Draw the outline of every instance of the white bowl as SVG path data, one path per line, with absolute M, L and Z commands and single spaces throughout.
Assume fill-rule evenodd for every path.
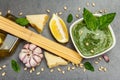
M 70 27 L 70 36 L 75 47 L 78 53 L 84 58 L 92 58 L 102 55 L 110 50 L 115 46 L 116 42 L 115 36 L 113 31 L 110 25 L 108 27 L 111 32 L 111 34 L 113 38 L 113 43 L 111 47 L 102 52 L 92 56 L 87 57 L 89 56 L 83 56 L 85 55 L 81 54 L 81 52 L 77 47 L 73 38 L 72 33 L 72 29 L 76 23 L 77 24 L 79 22 L 80 22 L 84 19 L 82 18 L 81 18 L 79 19 L 73 23 Z M 101 14 L 93 14 L 96 16 L 101 16 Z

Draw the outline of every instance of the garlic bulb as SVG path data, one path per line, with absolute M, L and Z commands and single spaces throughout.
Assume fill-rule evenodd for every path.
M 26 67 L 34 67 L 38 65 L 38 63 L 39 65 L 43 57 L 43 54 L 41 54 L 42 52 L 41 48 L 40 48 L 33 44 L 28 44 L 30 43 L 26 44 L 25 44 L 23 48 L 19 54 L 19 59 L 24 63 Z

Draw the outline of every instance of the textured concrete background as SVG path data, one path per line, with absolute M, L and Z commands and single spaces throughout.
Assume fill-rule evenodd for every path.
M 65 74 L 63 74 L 57 71 L 54 67 L 55 71 L 52 73 L 50 73 L 48 67 L 47 67 L 45 59 L 44 58 L 41 64 L 41 65 L 36 68 L 36 71 L 31 74 L 30 75 L 29 70 L 25 71 L 23 70 L 24 66 L 19 60 L 18 58 L 18 54 L 24 43 L 26 43 L 25 41 L 21 41 L 18 48 L 16 49 L 15 54 L 10 57 L 4 59 L 0 59 L 0 66 L 4 65 L 5 63 L 7 66 L 7 68 L 0 70 L 0 80 L 119 80 L 120 72 L 120 51 L 119 53 L 120 45 L 120 21 L 120 1 L 118 0 L 0 0 L 0 11 L 4 13 L 2 14 L 5 15 L 9 9 L 10 10 L 12 11 L 10 12 L 18 17 L 19 12 L 23 12 L 23 17 L 28 14 L 35 14 L 46 13 L 47 8 L 48 9 L 52 10 L 51 11 L 49 15 L 51 17 L 53 13 L 56 13 L 61 11 L 63 13 L 60 17 L 64 20 L 67 25 L 68 29 L 72 23 L 67 24 L 66 19 L 69 13 L 72 13 L 74 16 L 74 20 L 73 21 L 77 20 L 77 18 L 75 16 L 77 14 L 79 14 L 81 19 L 82 15 L 82 9 L 85 7 L 92 11 L 93 12 L 95 12 L 102 9 L 107 9 L 107 12 L 116 12 L 117 14 L 115 19 L 112 23 L 111 25 L 115 33 L 116 39 L 117 40 L 116 45 L 111 51 L 107 52 L 107 54 L 110 58 L 110 62 L 108 63 L 107 63 L 103 60 L 97 65 L 93 62 L 99 59 L 98 58 L 98 57 L 96 58 L 85 60 L 82 62 L 89 61 L 93 64 L 93 65 L 95 68 L 95 72 L 91 72 L 89 71 L 83 72 L 83 69 L 77 68 L 74 70 L 68 71 L 67 70 L 67 66 L 60 66 L 61 69 L 67 71 Z M 21 69 L 20 73 L 17 73 L 12 70 L 11 67 L 10 63 L 11 59 L 14 59 L 18 61 L 21 67 Z M 48 23 L 45 27 L 43 32 L 42 35 L 50 39 L 55 41 L 51 34 L 49 30 Z M 103 66 L 107 68 L 107 72 L 102 72 L 98 71 L 99 66 Z M 38 76 L 36 74 L 37 71 L 40 71 L 41 66 L 45 68 L 45 71 L 43 72 Z M 69 47 L 73 49 L 75 49 L 74 48 L 72 43 L 70 39 L 69 43 L 65 44 L 65 46 Z M 3 72 L 6 72 L 6 76 L 4 77 L 1 76 L 2 71 Z M 94 7 L 92 7 L 91 4 L 93 2 L 97 5 Z M 63 7 L 66 6 L 68 7 L 67 11 L 64 10 Z M 87 8 L 86 4 L 88 1 L 90 4 Z M 78 7 L 82 8 L 80 12 L 78 12 Z M 69 66 L 72 66 L 70 63 Z M 31 30 L 33 30 L 32 27 Z

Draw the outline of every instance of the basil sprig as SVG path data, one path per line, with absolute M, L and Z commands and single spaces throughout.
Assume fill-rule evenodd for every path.
M 90 62 L 85 62 L 84 65 L 85 69 L 89 70 L 93 72 L 94 70 L 94 68 Z
M 107 27 L 113 20 L 116 14 L 117 13 L 108 13 L 110 14 L 106 14 L 98 18 L 99 20 L 99 29 L 103 29 Z
M 97 29 L 98 28 L 97 24 L 98 26 L 98 21 L 96 17 L 89 11 L 85 8 L 84 9 L 83 13 L 84 11 L 83 16 L 83 17 L 88 29 L 93 31 Z
M 103 29 L 107 27 L 108 27 L 108 26 L 113 20 L 116 14 L 117 13 L 111 13 L 103 15 L 99 17 L 95 17 L 90 11 L 85 8 L 84 7 L 83 16 L 83 17 L 88 29 L 94 31 L 97 29 Z
M 12 68 L 15 72 L 19 72 L 20 71 L 20 67 L 18 63 L 14 60 L 11 60 L 11 66 Z
M 25 26 L 29 24 L 29 21 L 25 18 L 17 18 L 15 22 L 20 25 L 23 26 Z

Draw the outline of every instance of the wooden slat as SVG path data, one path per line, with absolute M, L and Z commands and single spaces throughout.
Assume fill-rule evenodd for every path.
M 27 41 L 37 45 L 38 46 L 47 50 L 61 57 L 63 57 L 63 58 L 76 64 L 79 64 L 81 62 L 82 58 L 77 52 L 66 47 L 59 44 L 48 39 L 44 37 L 39 34 L 35 33 L 34 32 L 27 29 L 17 24 L 16 24 L 13 22 L 1 16 L 0 17 L 0 29 L 9 33 L 15 36 Z

